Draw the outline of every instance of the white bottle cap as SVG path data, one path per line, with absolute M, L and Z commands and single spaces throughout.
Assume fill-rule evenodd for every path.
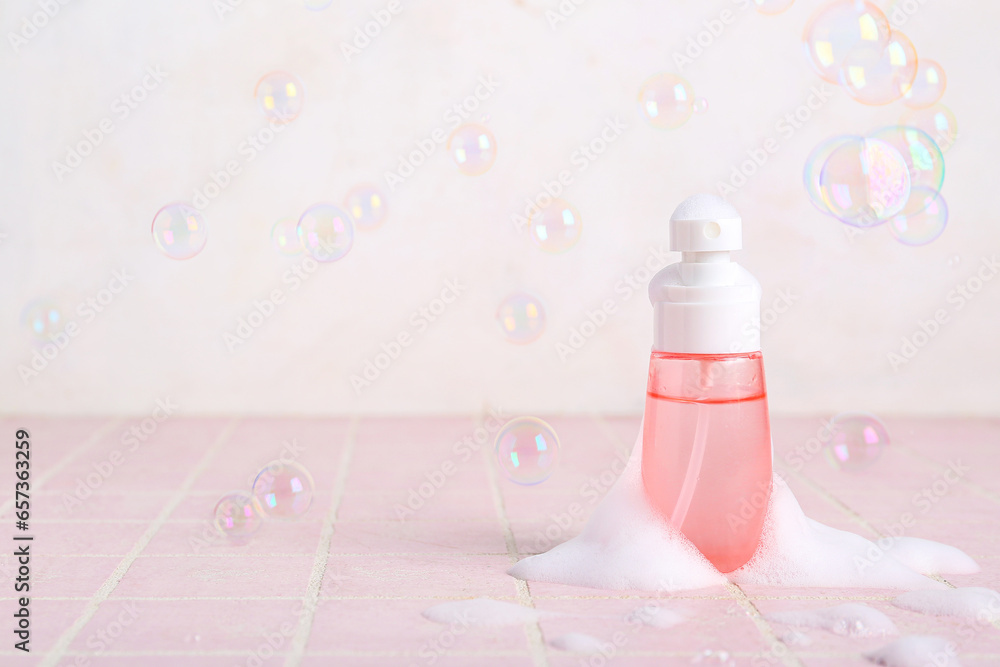
M 649 283 L 649 295 L 654 308 L 654 350 L 684 354 L 727 354 L 760 350 L 759 321 L 761 289 L 757 281 L 742 267 L 730 260 L 729 251 L 742 249 L 742 223 L 738 212 L 721 198 L 706 194 L 691 196 L 679 205 L 670 218 L 670 250 L 682 252 L 682 261 L 664 268 Z

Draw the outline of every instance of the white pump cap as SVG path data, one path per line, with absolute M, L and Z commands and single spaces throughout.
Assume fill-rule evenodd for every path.
M 727 354 L 760 350 L 759 321 L 761 289 L 757 281 L 742 267 L 730 260 L 729 251 L 742 249 L 742 223 L 738 212 L 722 199 L 713 195 L 702 194 L 689 197 L 679 205 L 670 218 L 670 250 L 682 252 L 682 262 L 665 267 L 649 283 L 649 295 L 654 308 L 654 350 L 685 354 Z

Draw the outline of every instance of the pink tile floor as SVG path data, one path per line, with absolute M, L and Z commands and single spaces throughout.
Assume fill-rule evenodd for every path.
M 568 520 L 568 508 L 576 502 L 589 514 L 638 432 L 638 418 L 602 417 L 552 418 L 563 446 L 561 466 L 548 482 L 523 488 L 498 476 L 487 448 L 453 450 L 454 443 L 477 432 L 478 418 L 341 419 L 171 419 L 132 452 L 122 445 L 122 435 L 139 419 L 1 419 L 7 434 L 26 427 L 32 433 L 33 637 L 30 657 L 13 650 L 8 628 L 0 652 L 2 664 L 89 665 L 593 665 L 720 664 L 698 659 L 703 650 L 727 651 L 736 665 L 863 665 L 861 654 L 885 641 L 846 639 L 812 629 L 808 646 L 783 643 L 788 628 L 763 620 L 761 613 L 861 601 L 887 612 L 904 634 L 938 634 L 956 642 L 964 665 L 1000 665 L 1000 630 L 902 611 L 891 606 L 892 590 L 728 587 L 661 596 L 518 582 L 504 572 L 515 561 L 578 533 L 583 519 Z M 905 534 L 945 541 L 965 550 L 982 564 L 982 573 L 947 578 L 952 586 L 1000 586 L 1000 421 L 887 419 L 894 444 L 871 468 L 851 474 L 833 470 L 820 452 L 795 471 L 789 465 L 788 453 L 817 433 L 820 419 L 776 419 L 774 423 L 776 462 L 809 516 L 872 538 L 890 531 L 906 511 L 917 521 Z M 314 504 L 300 522 L 267 522 L 252 542 L 241 546 L 214 537 L 208 519 L 221 493 L 247 488 L 256 471 L 281 454 L 285 442 L 292 442 L 318 484 Z M 556 613 L 522 627 L 453 629 L 426 621 L 419 612 L 439 602 L 485 596 Z M 547 643 L 570 631 L 618 641 L 613 659 L 562 652 Z M 690 618 L 672 629 L 634 628 L 625 618 L 653 598 Z M 0 498 L 0 525 L 13 526 L 13 478 L 5 473 Z M 15 602 L 11 584 L 4 583 L 0 615 L 10 625 Z M 427 498 L 401 521 L 397 512 L 422 486 Z M 8 583 L 15 575 L 11 550 L 3 549 L 0 572 Z M 950 463 L 964 471 L 956 484 L 940 481 Z M 125 456 L 115 467 L 104 464 L 116 448 Z M 71 505 L 65 501 L 79 491 L 85 498 Z

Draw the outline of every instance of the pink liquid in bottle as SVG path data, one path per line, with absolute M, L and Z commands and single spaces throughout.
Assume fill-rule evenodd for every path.
M 724 573 L 734 571 L 750 560 L 759 544 L 771 490 L 772 471 L 771 440 L 761 352 L 729 354 L 677 354 L 654 351 L 651 357 L 646 400 L 641 468 L 644 485 L 653 506 L 694 544 L 718 570 Z

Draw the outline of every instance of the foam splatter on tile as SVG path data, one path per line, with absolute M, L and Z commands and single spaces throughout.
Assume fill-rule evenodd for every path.
M 788 610 L 764 614 L 767 620 L 794 626 L 822 629 L 837 635 L 857 638 L 896 635 L 898 631 L 893 623 L 884 613 L 867 605 L 858 603 L 845 603 L 836 606 L 805 610 Z

